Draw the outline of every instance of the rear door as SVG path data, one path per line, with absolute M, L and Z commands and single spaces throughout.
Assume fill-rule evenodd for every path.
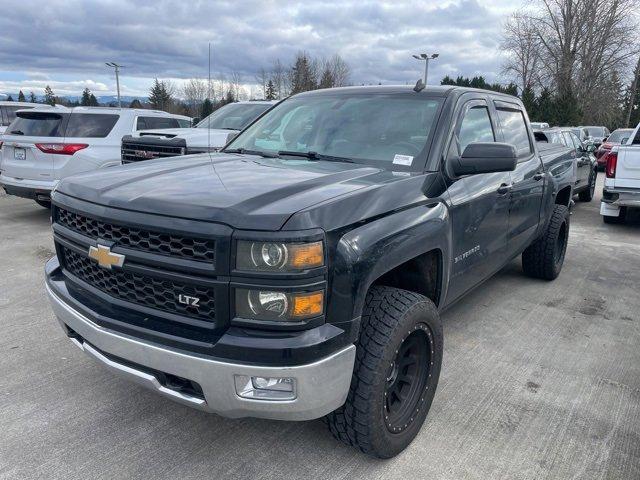
M 630 188 L 640 188 L 640 128 L 638 128 L 631 142 L 620 146 L 619 149 L 615 178 L 613 179 L 615 187 Z
M 1 151 L 2 161 L 0 167 L 3 175 L 13 178 L 35 180 L 50 180 L 54 179 L 53 170 L 53 160 L 52 155 L 44 153 L 35 145 L 40 144 L 63 141 L 65 128 L 70 114 L 61 112 L 27 111 L 19 113 L 17 118 L 6 128 Z
M 71 175 L 97 169 L 104 166 L 120 164 L 120 140 L 124 133 L 118 129 L 126 128 L 120 121 L 121 116 L 117 111 L 105 113 L 104 112 L 74 111 L 70 116 L 65 132 L 64 143 L 69 144 L 79 144 L 88 146 L 71 155 L 54 155 L 54 175 L 56 179 L 61 179 Z M 131 124 L 131 116 L 126 123 Z
M 502 101 L 494 101 L 500 128 L 501 141 L 515 146 L 518 156 L 518 161 L 515 171 L 511 172 L 512 183 L 510 202 L 507 241 L 507 248 L 511 256 L 519 253 L 531 243 L 538 229 L 544 186 L 543 164 L 541 160 L 535 151 L 533 141 L 529 131 L 526 113 L 519 104 Z

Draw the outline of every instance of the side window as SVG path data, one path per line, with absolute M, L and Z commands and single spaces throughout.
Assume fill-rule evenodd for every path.
M 570 136 L 576 149 L 578 149 L 582 147 L 582 143 L 578 137 L 572 132 L 570 132 Z
M 138 117 L 137 121 L 136 130 L 155 129 L 175 128 L 179 128 L 180 126 L 176 118 L 166 117 Z
M 532 153 L 532 147 L 523 113 L 519 110 L 506 109 L 502 108 L 498 108 L 497 110 L 505 141 L 507 143 L 513 144 L 516 148 L 519 157 L 525 157 Z
M 4 106 L 0 106 L 0 125 L 3 126 L 8 126 L 10 122 L 7 121 L 7 118 L 5 112 L 5 108 Z
M 461 154 L 464 150 L 470 143 L 485 142 L 494 142 L 495 138 L 489 114 L 488 108 L 484 106 L 474 106 L 466 111 L 461 121 L 458 136 L 458 140 Z
M 570 148 L 575 149 L 576 147 L 573 143 L 571 136 L 569 132 L 563 132 L 563 134 L 565 141 L 565 145 Z
M 631 143 L 631 144 L 636 145 L 640 144 L 640 128 L 638 128 L 635 136 L 634 137 L 632 142 Z

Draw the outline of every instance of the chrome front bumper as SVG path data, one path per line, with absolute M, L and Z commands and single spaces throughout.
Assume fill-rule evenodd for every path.
M 233 418 L 244 417 L 254 417 L 285 420 L 308 420 L 321 417 L 340 407 L 346 400 L 351 380 L 355 358 L 355 346 L 351 345 L 327 357 L 307 365 L 276 367 L 235 364 L 194 356 L 113 332 L 99 326 L 64 302 L 47 285 L 46 289 L 54 312 L 67 333 L 67 326 L 82 338 L 70 338 L 84 352 L 111 370 L 170 399 L 195 408 Z M 238 376 L 291 377 L 296 380 L 296 398 L 292 400 L 261 400 L 242 398 L 237 394 L 234 378 Z M 205 398 L 188 395 L 162 385 L 155 375 L 120 362 L 116 358 L 155 370 L 187 379 L 199 383 Z

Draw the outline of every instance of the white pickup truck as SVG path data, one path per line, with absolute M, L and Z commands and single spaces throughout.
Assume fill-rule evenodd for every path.
M 605 223 L 624 223 L 629 208 L 640 208 L 640 123 L 627 140 L 618 146 L 614 146 L 608 156 L 605 171 L 606 176 L 604 186 L 600 213 Z
M 151 159 L 217 151 L 239 132 L 274 105 L 278 101 L 243 101 L 228 104 L 215 111 L 192 128 L 152 129 L 144 130 L 122 137 L 121 153 L 122 163 L 126 164 Z

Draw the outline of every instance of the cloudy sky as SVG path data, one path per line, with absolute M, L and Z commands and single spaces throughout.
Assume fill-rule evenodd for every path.
M 430 83 L 438 82 L 446 74 L 471 76 L 482 73 L 488 80 L 500 80 L 500 53 L 498 47 L 501 25 L 507 15 L 522 6 L 523 0 L 477 0 L 388 2 L 357 0 L 289 2 L 285 1 L 182 1 L 144 0 L 60 1 L 4 0 L 0 23 L 0 93 L 13 93 L 21 89 L 41 94 L 45 85 L 49 84 L 57 95 L 77 95 L 87 86 L 97 95 L 115 94 L 115 79 L 103 62 L 112 61 L 122 64 L 121 89 L 123 95 L 146 96 L 153 77 L 176 79 L 207 76 L 208 41 L 213 45 L 213 74 L 239 72 L 246 83 L 253 82 L 258 68 L 268 69 L 276 58 L 288 64 L 298 50 L 304 50 L 315 56 L 341 55 L 351 66 L 351 81 L 355 84 L 381 83 L 386 84 L 413 82 L 420 78 L 423 64 L 412 58 L 411 53 L 438 52 L 441 56 L 430 65 Z

